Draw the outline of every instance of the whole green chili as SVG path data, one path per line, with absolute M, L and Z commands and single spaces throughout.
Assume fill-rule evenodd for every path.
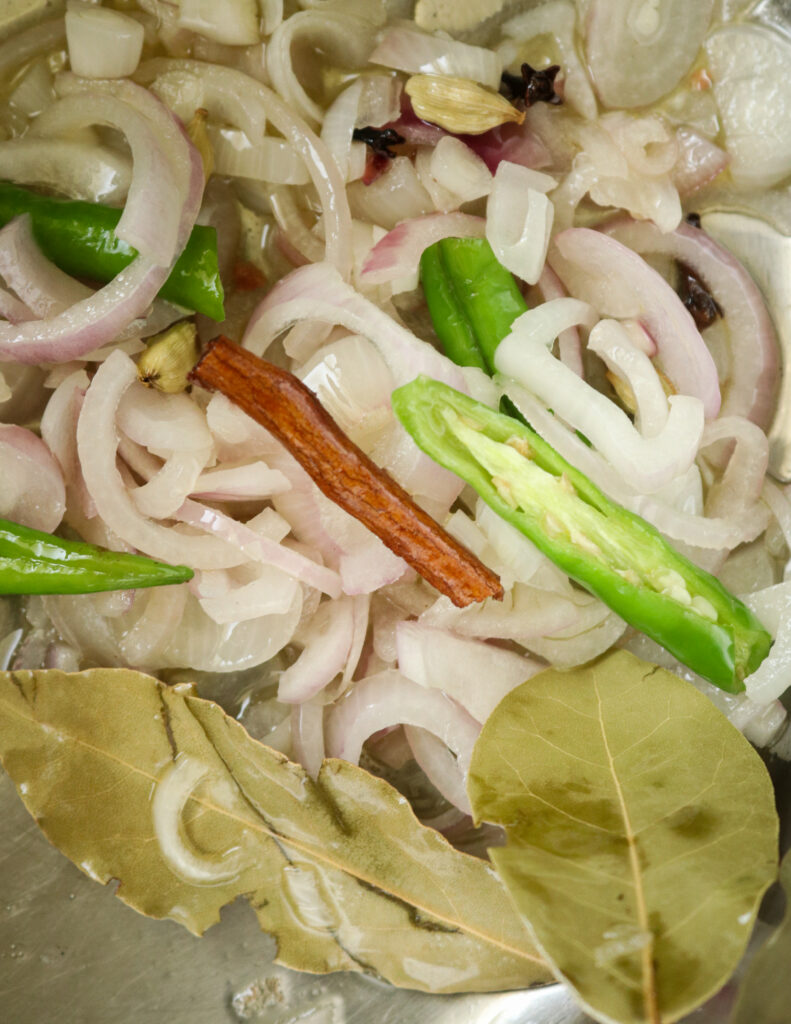
M 421 256 L 420 277 L 434 327 L 447 356 L 459 365 L 476 366 L 490 374 L 495 372 L 494 353 L 498 345 L 509 332 L 514 320 L 528 309 L 513 275 L 498 262 L 488 242 L 480 238 L 446 238 L 428 247 Z
M 142 556 L 107 550 L 79 541 L 68 540 L 5 520 L 0 519 L 0 594 L 74 594 L 142 588 L 187 582 L 194 574 L 186 566 L 174 566 L 152 560 Z
M 17 216 L 29 213 L 34 236 L 45 256 L 67 274 L 104 283 L 110 280 L 131 263 L 138 253 L 134 248 L 117 238 L 115 230 L 123 212 L 119 209 L 86 202 L 45 196 L 11 184 L 0 182 L 0 226 Z M 194 227 L 185 247 L 159 294 L 163 298 L 218 321 L 224 320 L 223 291 L 218 268 L 216 229 L 199 225 Z
M 439 382 L 421 377 L 393 392 L 392 404 L 397 416 L 418 445 L 437 462 L 468 482 L 491 508 L 519 530 L 568 575 L 598 597 L 626 621 L 663 646 L 689 668 L 730 693 L 744 690 L 743 678 L 755 670 L 769 651 L 772 638 L 749 609 L 710 575 L 676 552 L 651 524 L 608 499 L 586 476 L 567 462 L 531 428 L 480 403 Z

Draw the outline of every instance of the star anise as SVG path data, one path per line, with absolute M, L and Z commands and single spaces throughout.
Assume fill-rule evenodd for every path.
M 522 101 L 528 108 L 537 102 L 545 102 L 553 104 L 560 104 L 562 100 L 555 90 L 554 80 L 560 71 L 560 65 L 552 65 L 546 68 L 538 70 L 525 62 L 521 66 L 521 74 L 517 76 L 508 72 L 504 72 L 501 79 L 500 93 L 512 101 Z

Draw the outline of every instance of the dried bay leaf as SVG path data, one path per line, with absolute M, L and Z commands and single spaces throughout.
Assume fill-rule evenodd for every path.
M 490 855 L 556 975 L 571 985 L 587 1010 L 601 1020 L 653 1024 L 676 1021 L 716 991 L 734 970 L 747 943 L 760 897 L 775 877 L 778 827 L 770 778 L 755 750 L 703 695 L 678 677 L 621 651 L 572 672 L 544 671 L 507 695 L 485 724 L 473 754 L 468 788 L 476 817 L 504 825 L 508 844 Z
M 401 986 L 439 992 L 482 991 L 525 986 L 551 978 L 491 866 L 452 849 L 443 837 L 419 824 L 405 800 L 388 785 L 345 761 L 326 761 L 316 784 L 301 768 L 254 740 L 216 705 L 195 697 L 189 687 L 168 687 L 141 673 L 120 669 L 99 669 L 71 675 L 54 670 L 0 673 L 0 756 L 27 806 L 48 838 L 86 873 L 102 883 L 118 880 L 118 897 L 148 916 L 175 919 L 198 935 L 219 919 L 220 908 L 242 894 L 250 900 L 263 928 L 278 938 L 280 964 L 308 971 L 367 970 Z

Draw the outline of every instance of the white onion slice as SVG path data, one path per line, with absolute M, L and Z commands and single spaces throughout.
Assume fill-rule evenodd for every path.
M 239 129 L 209 126 L 207 131 L 214 156 L 216 173 L 227 177 L 241 177 L 276 184 L 305 185 L 311 180 L 303 160 L 288 142 L 270 137 L 257 138 L 253 143 L 244 132 Z
M 454 701 L 438 690 L 425 688 L 411 681 L 395 670 L 387 670 L 358 682 L 328 713 L 325 732 L 327 755 L 358 763 L 364 741 L 376 732 L 401 723 L 424 728 L 440 738 L 456 755 L 462 772 L 466 774 L 474 743 L 480 730 L 480 725 Z
M 497 169 L 487 207 L 486 237 L 499 261 L 514 274 L 532 285 L 538 281 L 545 263 L 555 208 L 544 193 L 555 186 L 556 182 L 548 176 L 507 161 L 502 161 Z
M 791 678 L 791 583 L 782 583 L 750 595 L 743 595 L 742 599 L 758 617 L 774 637 L 774 643 L 769 653 L 757 670 L 745 678 L 745 686 L 748 697 L 758 704 L 769 704 L 786 692 Z
M 464 707 L 477 721 L 483 723 L 502 698 L 515 687 L 528 679 L 542 668 L 541 664 L 513 652 L 476 640 L 457 636 L 447 631 L 430 627 L 418 622 L 401 621 L 396 628 L 398 668 L 403 675 L 422 685 L 442 690 Z
M 313 100 L 304 87 L 295 70 L 294 51 L 298 46 L 313 46 L 314 62 L 318 51 L 337 66 L 358 69 L 367 63 L 374 40 L 374 25 L 364 17 L 364 11 L 357 6 L 353 14 L 340 11 L 304 11 L 293 14 L 282 22 L 273 33 L 267 49 L 267 67 L 273 85 L 283 100 L 313 127 L 321 123 L 324 116 L 324 109 Z
M 60 523 L 65 512 L 66 496 L 60 466 L 44 442 L 29 430 L 10 424 L 0 424 L 0 477 L 2 484 L 0 491 L 0 516 L 36 529 L 51 533 Z
M 457 212 L 453 213 L 434 213 L 406 220 L 390 231 L 373 247 L 363 265 L 359 283 L 364 286 L 399 281 L 405 291 L 417 286 L 420 258 L 424 250 L 436 242 L 447 237 L 484 237 L 485 223 L 483 218 Z
M 204 470 L 196 481 L 192 496 L 202 501 L 244 501 L 265 499 L 290 489 L 290 484 L 286 477 L 278 470 L 269 468 L 264 461 L 256 461 L 231 465 L 224 463 L 216 468 Z
M 682 198 L 686 198 L 708 184 L 722 171 L 727 167 L 730 161 L 729 155 L 702 134 L 689 127 L 683 125 L 677 129 L 676 136 L 678 144 L 678 158 L 671 172 L 671 180 Z
M 186 586 L 153 587 L 145 599 L 145 605 L 142 613 L 131 628 L 122 635 L 119 644 L 119 651 L 129 665 L 140 667 L 155 666 L 158 654 L 166 645 L 182 619 L 188 592 Z
M 568 598 L 516 582 L 501 602 L 489 602 L 466 609 L 457 609 L 444 597 L 440 598 L 418 620 L 425 625 L 451 630 L 463 636 L 482 639 L 497 639 L 512 640 L 527 646 L 532 639 L 549 635 L 574 626 L 580 619 L 580 611 Z
M 579 332 L 576 327 L 570 327 L 558 334 L 558 355 L 561 360 L 580 377 L 584 377 L 584 371 L 581 344 Z M 536 284 L 539 292 L 545 302 L 558 298 L 567 297 L 568 294 L 562 283 L 550 266 L 546 263 Z
M 590 0 L 584 24 L 585 48 L 588 63 L 599 97 L 607 107 L 632 107 L 647 106 L 671 91 L 692 64 L 704 40 L 715 0 L 655 0 L 645 3 L 628 0 Z
M 435 208 L 433 200 L 422 184 L 415 165 L 411 159 L 405 156 L 396 156 L 388 165 L 382 174 L 368 185 L 359 180 L 352 183 L 348 191 L 352 212 L 357 219 L 369 222 L 388 230 L 394 228 L 399 222 L 433 212 Z
M 131 163 L 127 157 L 105 146 L 67 139 L 47 139 L 28 136 L 0 143 L 0 177 L 20 184 L 43 186 L 78 199 L 112 205 L 120 204 L 127 195 L 131 180 Z
M 223 852 L 221 856 L 211 857 L 197 852 L 185 841 L 181 820 L 187 804 L 199 786 L 211 779 L 213 767 L 181 751 L 172 764 L 168 766 L 154 787 L 152 802 L 152 814 L 154 831 L 161 855 L 172 872 L 179 878 L 192 885 L 216 885 L 238 876 L 244 865 L 244 852 L 237 846 Z M 231 786 L 223 786 L 221 804 L 228 805 L 231 801 Z M 212 792 L 212 799 L 216 800 L 219 794 Z
M 444 135 L 428 153 L 428 175 L 422 179 L 427 190 L 432 193 L 428 183 L 435 182 L 440 194 L 446 193 L 450 195 L 454 207 L 486 196 L 491 192 L 493 180 L 492 175 L 485 163 L 472 149 L 459 139 L 451 135 Z
M 321 132 L 322 140 L 332 154 L 345 181 L 349 181 L 362 176 L 362 173 L 351 173 L 357 170 L 352 160 L 352 154 L 355 148 L 363 147 L 363 172 L 365 165 L 365 144 L 354 142 L 352 137 L 357 123 L 358 112 L 363 90 L 363 79 L 357 79 L 336 98 L 327 111 L 324 117 Z
M 252 45 L 260 41 L 259 30 L 259 13 L 257 0 L 226 0 L 221 5 L 214 0 L 180 0 L 178 20 L 180 25 L 208 38 L 227 45 L 242 46 Z
M 163 458 L 173 451 L 202 452 L 213 447 L 211 437 L 203 411 L 184 393 L 169 395 L 147 387 L 138 381 L 133 381 L 120 400 L 116 417 L 118 425 L 129 438 Z
M 479 82 L 496 90 L 499 85 L 503 67 L 501 58 L 493 51 L 445 38 L 436 37 L 410 28 L 397 26 L 387 29 L 369 58 L 370 62 L 393 68 L 404 72 L 454 76 Z
M 648 438 L 658 436 L 666 426 L 668 418 L 668 400 L 660 379 L 649 357 L 632 343 L 629 333 L 617 320 L 602 320 L 591 330 L 588 341 L 588 349 L 601 357 L 610 370 L 626 381 L 634 397 L 635 403 L 635 425 L 640 434 Z
M 731 158 L 730 171 L 736 184 L 767 187 L 784 178 L 791 169 L 791 112 L 786 85 L 791 56 L 791 46 L 782 33 L 766 27 L 748 23 L 725 26 L 706 38 L 705 46 L 714 92 L 724 132 L 726 149 Z
M 120 12 L 86 3 L 76 3 L 72 0 L 69 4 L 65 17 L 65 25 L 69 59 L 72 71 L 82 77 L 98 79 L 123 78 L 132 75 L 140 60 L 144 38 L 144 27 L 140 22 Z
M 381 127 L 397 120 L 401 112 L 402 82 L 396 77 L 386 73 L 384 74 L 366 74 L 360 77 L 363 86 L 359 102 L 355 127 L 359 128 L 370 127 Z
M 271 566 L 254 566 L 251 573 L 246 566 L 236 572 L 244 578 L 254 575 L 253 579 L 240 582 L 231 578 L 233 572 L 217 570 L 202 574 L 195 593 L 204 612 L 214 622 L 221 625 L 251 620 L 274 615 L 281 616 L 287 614 L 298 596 L 299 584 L 297 580 L 282 571 Z M 215 577 L 210 583 L 206 577 Z
M 0 78 L 6 79 L 11 71 L 39 53 L 47 53 L 59 47 L 65 39 L 65 26 L 63 17 L 59 16 L 52 19 L 41 22 L 3 41 L 0 45 Z
M 715 364 L 691 317 L 674 291 L 646 262 L 624 245 L 602 233 L 584 228 L 571 228 L 556 235 L 550 254 L 550 263 L 571 294 L 590 303 L 604 316 L 636 319 L 646 328 L 656 343 L 661 364 L 679 392 L 702 399 L 707 419 L 716 416 L 720 406 L 719 386 Z

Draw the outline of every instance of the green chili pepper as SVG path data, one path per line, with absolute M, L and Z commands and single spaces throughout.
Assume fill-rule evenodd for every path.
M 0 520 L 0 594 L 75 594 L 141 588 L 182 583 L 192 578 L 193 572 L 188 567 L 167 565 L 141 556 L 107 550 L 82 542 L 67 540 L 5 520 Z
M 44 196 L 17 186 L 0 182 L 0 226 L 22 214 L 30 214 L 34 237 L 47 258 L 68 274 L 101 282 L 109 281 L 133 261 L 138 253 L 134 248 L 117 238 L 114 232 L 122 213 L 120 209 L 79 201 Z M 213 227 L 194 226 L 185 248 L 160 292 L 162 298 L 220 321 L 224 320 L 223 291 L 218 268 L 216 231 Z
M 608 499 L 586 476 L 574 468 L 528 426 L 493 410 L 439 382 L 422 377 L 394 391 L 391 404 L 400 420 L 419 446 L 438 463 L 465 479 L 491 508 L 530 539 L 548 558 L 633 626 L 645 633 L 694 671 L 729 692 L 742 692 L 744 677 L 756 669 L 768 652 L 773 640 L 750 610 L 716 580 L 675 551 L 649 523 Z
M 480 238 L 446 238 L 428 247 L 422 254 L 420 267 L 421 281 L 433 323 L 446 354 L 459 365 L 476 366 L 490 374 L 495 373 L 494 354 L 497 346 L 510 331 L 513 321 L 528 309 L 513 275 L 498 262 L 488 242 Z

